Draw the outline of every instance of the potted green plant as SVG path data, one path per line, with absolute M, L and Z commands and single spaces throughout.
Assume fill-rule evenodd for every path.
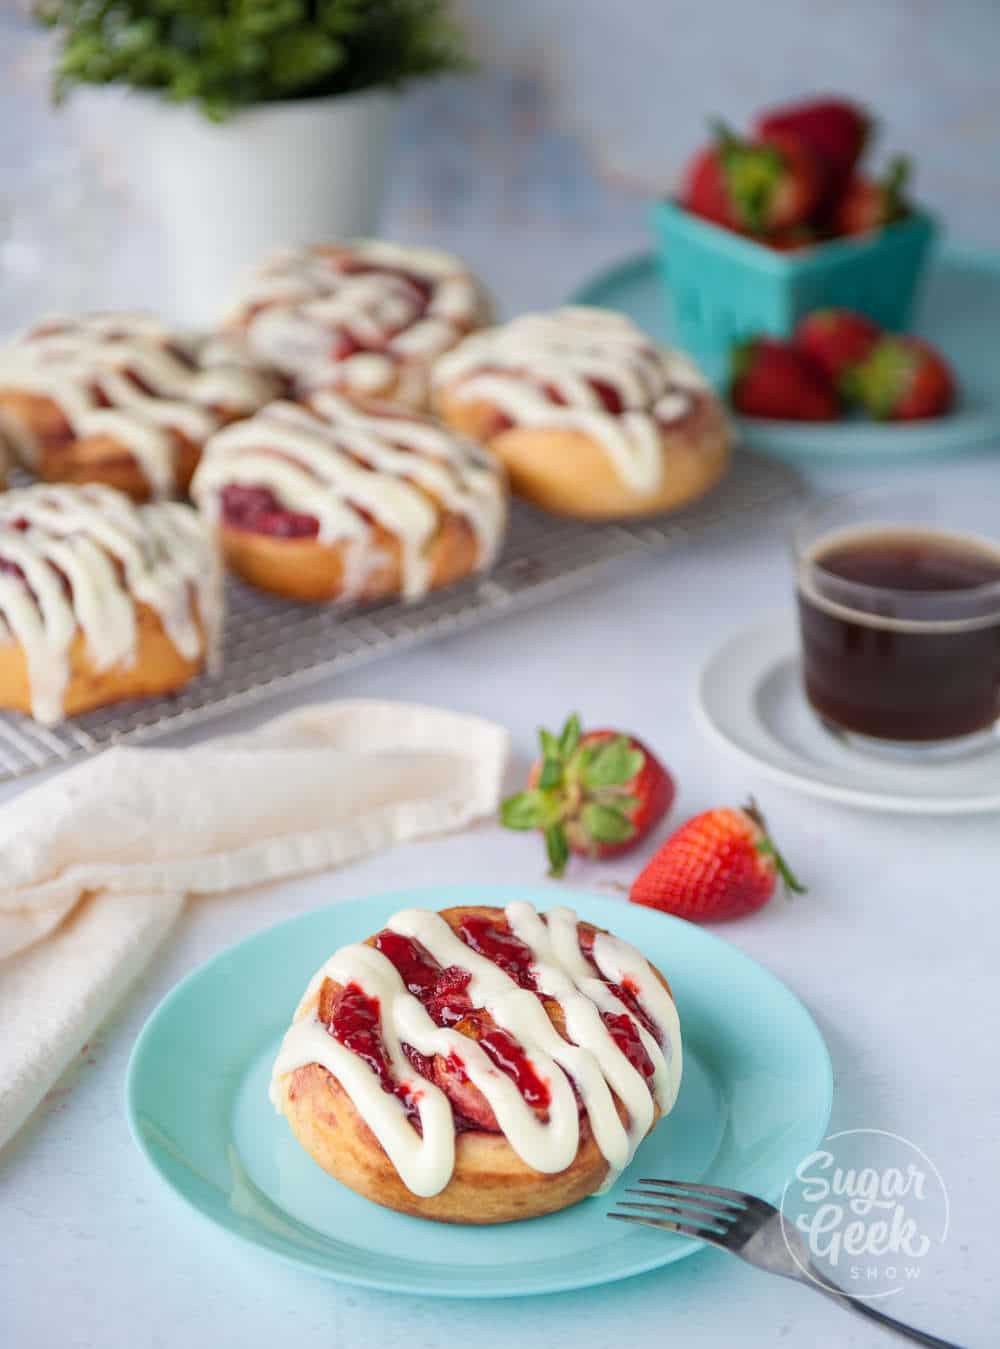
M 124 85 L 128 93 L 101 122 L 138 194 L 156 208 L 168 251 L 170 305 L 179 319 L 198 323 L 216 316 L 238 273 L 270 248 L 369 233 L 376 222 L 396 89 L 407 81 L 459 68 L 464 64 L 461 41 L 445 0 L 155 0 L 36 0 L 36 15 L 58 31 L 53 85 L 58 99 L 81 87 Z

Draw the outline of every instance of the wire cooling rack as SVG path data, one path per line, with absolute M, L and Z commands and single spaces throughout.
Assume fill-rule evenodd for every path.
M 629 556 L 675 546 L 695 535 L 793 499 L 802 489 L 792 470 L 779 463 L 740 453 L 728 478 L 705 501 L 677 515 L 621 524 L 590 524 L 547 515 L 515 502 L 507 544 L 497 565 L 489 575 L 465 580 L 412 605 L 396 601 L 363 607 L 298 605 L 259 593 L 230 577 L 222 674 L 200 676 L 174 695 L 106 708 L 54 727 L 44 727 L 18 714 L 0 712 L 0 781 L 17 778 L 97 751 L 112 744 L 135 741 L 186 728 L 416 644 L 490 621 L 504 613 L 546 602 L 583 585 Z

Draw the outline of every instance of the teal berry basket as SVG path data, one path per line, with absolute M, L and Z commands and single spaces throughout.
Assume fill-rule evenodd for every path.
M 656 238 L 658 270 L 669 297 L 673 326 L 682 344 L 717 386 L 727 381 L 730 350 L 735 342 L 759 333 L 788 337 L 801 317 L 818 308 L 837 306 L 862 312 L 889 330 L 905 330 L 913 312 L 919 284 L 937 229 L 934 219 L 921 210 L 868 236 L 832 240 L 795 253 L 780 252 L 696 217 L 672 201 L 663 199 L 653 206 L 653 227 Z

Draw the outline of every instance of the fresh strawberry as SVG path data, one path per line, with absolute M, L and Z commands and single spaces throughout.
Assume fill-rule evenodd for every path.
M 784 252 L 795 252 L 812 247 L 823 240 L 822 234 L 812 225 L 803 223 L 783 230 L 776 231 L 761 237 L 759 241 L 775 251 Z
M 826 163 L 828 174 L 828 192 L 831 200 L 840 194 L 855 169 L 871 133 L 872 120 L 864 109 L 843 99 L 825 97 L 768 110 L 760 115 L 755 124 L 755 134 L 764 139 L 776 134 L 795 135 Z
M 848 371 L 845 377 L 845 388 L 849 396 L 857 400 L 871 416 L 881 420 L 902 421 L 936 417 L 948 411 L 954 402 L 956 387 L 951 369 L 939 352 L 923 339 L 906 335 L 890 335 L 882 338 L 873 348 L 866 360 Z
M 866 360 L 883 333 L 874 321 L 865 316 L 846 309 L 828 308 L 814 311 L 801 320 L 795 329 L 794 344 L 820 367 L 836 388 L 839 384 L 846 370 Z
M 683 204 L 693 213 L 737 231 L 765 235 L 807 222 L 826 188 L 824 168 L 812 151 L 795 137 L 777 134 L 765 141 L 742 140 L 720 124 L 714 145 L 699 151 L 689 166 L 681 196 Z
M 732 229 L 740 229 L 735 213 L 730 204 L 719 148 L 713 144 L 701 148 L 691 160 L 685 172 L 680 197 L 681 203 L 690 212 L 714 223 Z
M 829 421 L 839 417 L 839 404 L 836 392 L 823 371 L 806 355 L 790 343 L 773 338 L 757 337 L 737 345 L 732 351 L 730 397 L 735 409 L 746 416 L 811 421 Z
M 630 893 L 631 902 L 668 912 L 691 921 L 708 922 L 739 917 L 760 907 L 770 899 L 780 876 L 788 892 L 804 892 L 771 839 L 757 804 L 751 800 L 743 809 L 723 808 L 706 811 L 684 824 L 659 849 L 633 883 Z
M 905 216 L 909 209 L 903 192 L 910 174 L 909 161 L 899 156 L 891 164 L 886 176 L 880 181 L 857 175 L 848 182 L 834 206 L 831 223 L 834 234 L 852 236 L 864 234 L 880 228 Z
M 508 798 L 501 806 L 501 821 L 506 827 L 523 830 L 538 829 L 544 832 L 552 876 L 562 874 L 571 852 L 598 858 L 618 855 L 629 850 L 654 828 L 668 811 L 676 794 L 673 779 L 649 749 L 634 737 L 605 729 L 583 733 L 578 716 L 572 714 L 557 737 L 541 729 L 542 758 L 532 767 L 527 790 Z

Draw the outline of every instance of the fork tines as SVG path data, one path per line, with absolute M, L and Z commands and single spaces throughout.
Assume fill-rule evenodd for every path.
M 653 1226 L 692 1237 L 710 1241 L 725 1237 L 731 1225 L 742 1217 L 747 1208 L 746 1197 L 739 1192 L 713 1186 L 650 1178 L 640 1178 L 640 1185 L 655 1188 L 629 1188 L 628 1194 L 661 1201 L 657 1203 L 618 1201 L 618 1207 L 632 1212 L 611 1211 L 608 1216 L 617 1220 Z

